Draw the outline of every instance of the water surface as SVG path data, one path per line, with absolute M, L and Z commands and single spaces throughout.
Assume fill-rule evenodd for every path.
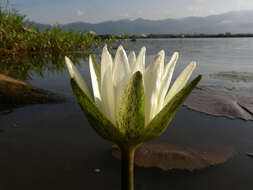
M 38 70 L 30 69 L 25 70 L 26 75 L 21 76 L 34 85 L 63 94 L 67 97 L 67 101 L 61 104 L 39 105 L 26 106 L 15 110 L 8 115 L 0 116 L 0 140 L 0 190 L 24 189 L 29 190 L 80 189 L 93 189 L 98 190 L 105 189 L 120 190 L 120 162 L 111 156 L 110 148 L 111 144 L 98 136 L 91 128 L 74 99 L 69 82 L 69 76 L 64 66 L 64 60 L 60 58 L 60 64 L 55 64 L 55 60 L 51 61 L 45 60 L 45 66 Z M 165 172 L 157 168 L 135 168 L 136 190 L 142 190 L 171 189 L 175 190 L 188 189 L 196 190 L 231 189 L 252 189 L 253 183 L 252 179 L 253 165 L 253 159 L 245 156 L 245 152 L 253 152 L 253 122 L 240 120 L 233 120 L 221 117 L 216 117 L 193 111 L 182 107 L 165 133 L 154 142 L 172 143 L 182 145 L 205 148 L 207 150 L 215 148 L 233 148 L 237 153 L 231 160 L 222 165 L 194 172 L 172 170 Z M 212 84 L 240 88 L 252 88 L 252 83 L 235 83 L 226 81 L 210 79 L 207 74 L 225 71 L 253 72 L 253 39 L 241 38 L 226 39 L 218 38 L 216 39 L 175 39 L 137 40 L 137 42 L 127 42 L 123 44 L 128 52 L 133 49 L 137 52 L 144 44 L 147 48 L 147 63 L 151 62 L 157 52 L 161 49 L 165 49 L 167 62 L 174 51 L 180 51 L 180 58 L 176 67 L 173 79 L 193 60 L 199 62 L 193 77 L 201 73 L 204 77 L 200 84 Z M 87 60 L 83 58 L 77 58 L 78 66 L 86 80 L 90 81 L 90 77 Z M 101 173 L 94 173 L 95 168 L 101 169 Z

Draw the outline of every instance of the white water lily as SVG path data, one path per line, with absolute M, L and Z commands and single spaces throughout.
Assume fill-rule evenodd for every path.
M 184 69 L 169 90 L 173 72 L 178 58 L 178 52 L 174 53 L 169 63 L 164 64 L 165 54 L 164 50 L 160 51 L 156 56 L 151 64 L 145 70 L 145 47 L 142 48 L 136 58 L 135 52 L 131 51 L 128 56 L 122 46 L 118 48 L 114 60 L 105 45 L 103 49 L 101 60 L 101 67 L 91 55 L 89 58 L 89 63 L 91 80 L 94 99 L 90 94 L 87 85 L 69 58 L 66 57 L 66 62 L 71 78 L 71 85 L 74 93 L 79 104 L 91 125 L 98 134 L 106 139 L 114 142 L 119 145 L 121 150 L 122 166 L 122 190 L 134 190 L 133 175 L 134 152 L 138 145 L 159 136 L 165 131 L 176 112 L 191 92 L 201 79 L 201 74 L 187 85 L 186 84 L 196 66 L 196 62 L 192 62 Z
M 94 101 L 96 105 L 109 120 L 116 126 L 116 117 L 119 105 L 119 101 L 121 94 L 123 88 L 131 77 L 136 71 L 140 71 L 144 77 L 144 84 L 146 100 L 145 121 L 145 125 L 146 127 L 149 123 L 162 109 L 180 90 L 184 88 L 187 82 L 196 66 L 196 62 L 191 62 L 179 76 L 169 90 L 173 72 L 179 56 L 178 52 L 175 52 L 172 56 L 171 60 L 166 64 L 164 64 L 165 54 L 164 50 L 161 50 L 156 56 L 151 64 L 145 69 L 145 55 L 146 49 L 144 46 L 140 51 L 136 59 L 135 51 L 131 51 L 128 56 L 121 45 L 117 50 L 114 61 L 106 46 L 103 49 L 101 61 L 101 73 L 100 77 L 96 71 L 94 60 L 90 55 L 89 59 L 89 63 L 91 79 L 93 91 Z M 91 98 L 87 85 L 76 68 L 68 57 L 65 57 L 66 63 L 69 71 L 72 78 L 74 78 L 79 86 L 87 96 Z

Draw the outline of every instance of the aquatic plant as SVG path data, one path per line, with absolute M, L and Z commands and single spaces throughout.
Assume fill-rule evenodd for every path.
M 151 64 L 145 70 L 145 55 L 146 49 L 144 46 L 140 51 L 137 57 L 132 50 L 128 57 L 122 46 L 118 46 L 114 61 L 106 46 L 103 49 L 101 60 L 101 67 L 91 55 L 89 59 L 90 72 L 93 91 L 93 98 L 89 91 L 87 85 L 81 75 L 68 57 L 65 57 L 67 67 L 71 77 L 71 83 L 72 89 L 81 108 L 91 125 L 98 134 L 104 138 L 117 144 L 121 148 L 122 172 L 122 190 L 134 190 L 134 179 L 133 175 L 134 165 L 134 153 L 137 147 L 144 142 L 159 136 L 165 131 L 173 117 L 184 101 L 201 79 L 201 74 L 187 85 L 186 84 L 196 66 L 196 62 L 191 62 L 179 76 L 168 92 L 173 72 L 178 58 L 178 53 L 175 52 L 168 64 L 164 64 L 165 52 L 163 50 L 158 53 Z

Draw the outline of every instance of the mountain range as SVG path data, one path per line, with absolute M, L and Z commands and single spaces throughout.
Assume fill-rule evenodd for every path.
M 230 32 L 231 33 L 253 33 L 253 10 L 246 10 L 242 11 L 235 11 L 229 12 L 222 14 L 212 15 L 204 17 L 187 17 L 179 19 L 148 20 L 146 19 L 140 18 L 133 20 L 124 19 L 116 21 L 109 21 L 97 23 L 96 24 L 84 22 L 75 22 L 59 26 L 65 30 L 71 29 L 74 31 L 94 31 L 98 34 L 126 34 L 130 35 L 151 34 L 191 34 L 197 33 L 198 34 L 202 33 L 207 34 L 214 34 Z M 41 29 L 48 27 L 49 26 L 40 24 L 37 26 Z

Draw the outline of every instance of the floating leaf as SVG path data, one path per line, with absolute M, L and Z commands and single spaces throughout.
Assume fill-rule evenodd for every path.
M 233 151 L 228 149 L 229 150 L 211 150 L 209 149 L 204 151 L 202 150 L 196 149 L 189 147 L 170 144 L 153 144 L 149 143 L 147 144 L 143 144 L 136 149 L 135 156 L 135 165 L 142 167 L 158 167 L 164 170 L 175 169 L 180 169 L 192 171 L 201 169 L 223 163 L 233 156 Z M 121 157 L 121 153 L 119 147 L 116 145 L 112 145 L 112 153 L 114 157 L 119 158 Z
M 238 118 L 246 120 L 253 120 L 253 97 L 251 92 L 244 90 L 229 89 L 229 88 L 217 86 L 199 86 L 195 88 L 185 103 L 186 106 L 191 109 L 217 116 L 223 116 L 231 118 Z

